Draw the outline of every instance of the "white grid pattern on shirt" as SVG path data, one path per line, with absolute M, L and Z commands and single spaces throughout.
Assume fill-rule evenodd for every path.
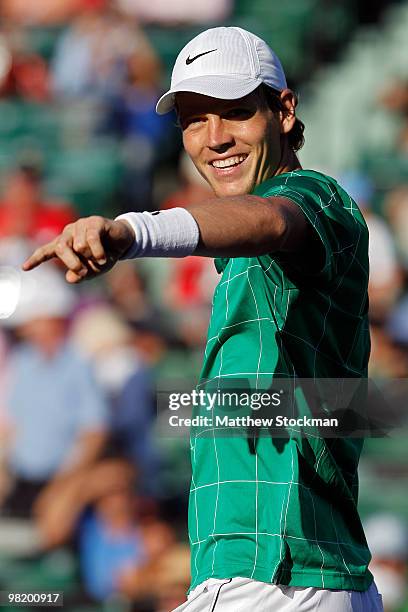
M 215 429 L 213 429 L 213 436 L 214 452 L 216 460 L 217 470 L 217 493 L 216 497 L 214 513 L 213 530 L 213 534 L 214 534 L 216 527 L 216 523 L 218 507 L 220 484 L 220 468 L 218 455 L 216 442 Z M 229 285 L 229 281 L 233 265 L 233 261 L 232 259 L 229 271 L 228 281 L 225 292 L 226 305 L 225 318 L 227 320 L 229 310 L 228 293 Z M 212 534 L 215 544 L 213 549 L 212 570 L 212 576 L 214 572 L 215 555 L 218 543 L 218 540 Z M 219 383 L 221 379 L 222 361 L 224 346 L 222 344 L 220 355 L 220 365 L 218 375 L 219 377 L 218 390 L 220 385 Z M 212 414 L 213 419 L 215 414 Z M 212 407 L 212 412 L 214 409 Z
M 222 458 L 218 453 L 214 434 L 214 451 L 217 468 L 217 478 L 215 482 L 198 485 L 193 481 L 191 491 L 194 495 L 197 505 L 197 491 L 216 485 L 217 489 L 214 512 L 213 530 L 210 536 L 215 542 L 213 550 L 212 571 L 214 569 L 218 537 L 231 536 L 255 536 L 255 550 L 251 577 L 254 575 L 258 558 L 258 538 L 263 537 L 280 537 L 280 554 L 271 576 L 272 581 L 277 567 L 283 559 L 282 542 L 286 539 L 314 542 L 320 551 L 322 562 L 320 570 L 322 586 L 324 589 L 324 572 L 325 558 L 322 548 L 325 544 L 337 546 L 346 570 L 351 577 L 350 569 L 345 560 L 341 547 L 350 547 L 358 554 L 358 549 L 366 550 L 365 546 L 339 540 L 331 503 L 330 508 L 333 531 L 336 537 L 335 541 L 319 539 L 314 498 L 309 488 L 294 479 L 294 467 L 293 444 L 291 444 L 291 478 L 287 481 L 269 481 L 258 478 L 258 454 L 255 459 L 255 480 L 220 480 L 220 462 Z M 229 483 L 248 483 L 255 484 L 255 532 L 237 532 L 217 533 L 216 527 L 220 487 Z M 227 377 L 256 376 L 256 389 L 258 385 L 260 376 L 272 376 L 287 375 L 287 372 L 265 372 L 261 370 L 262 350 L 262 330 L 261 321 L 269 321 L 282 332 L 279 328 L 276 318 L 261 317 L 249 274 L 253 268 L 264 268 L 259 264 L 254 264 L 251 261 L 245 271 L 231 275 L 234 260 L 230 259 L 228 278 L 220 283 L 217 290 L 226 284 L 226 311 L 225 320 L 227 321 L 229 311 L 228 292 L 231 282 L 246 274 L 249 287 L 255 302 L 256 318 L 249 319 L 223 326 L 216 335 L 208 338 L 205 355 L 211 342 L 215 341 L 220 342 L 220 335 L 223 330 L 246 324 L 257 324 L 259 331 L 259 352 L 256 371 L 227 373 L 221 372 L 224 345 L 221 345 L 219 374 L 200 384 L 204 385 L 213 380 L 218 379 L 218 389 L 220 380 Z M 315 538 L 294 536 L 286 533 L 287 519 L 292 486 L 301 486 L 307 490 L 312 500 Z M 283 485 L 288 488 L 280 509 L 280 533 L 258 532 L 258 488 L 260 484 Z M 339 289 L 349 269 L 348 267 L 329 295 L 328 307 L 323 318 L 322 333 L 315 347 L 305 339 L 285 331 L 283 332 L 310 346 L 315 352 L 314 373 L 316 377 L 316 362 L 318 353 L 322 358 L 328 359 L 353 373 L 361 373 L 349 366 L 347 362 L 353 350 L 357 335 L 357 331 L 345 362 L 339 362 L 318 349 L 325 335 L 326 321 L 332 306 L 331 296 Z M 306 210 L 304 211 L 309 221 L 321 236 L 319 216 L 326 208 L 330 207 L 337 195 L 329 186 L 330 198 L 325 204 L 319 195 L 321 209 L 316 212 L 313 219 Z M 357 243 L 335 250 L 332 254 L 339 254 L 354 246 L 354 250 L 349 266 L 352 267 L 357 251 L 362 229 L 355 218 L 360 230 Z M 295 202 L 304 201 L 304 195 L 288 187 L 281 186 L 280 190 L 284 192 L 284 196 L 290 198 L 292 193 Z M 286 320 L 289 310 L 292 289 L 286 289 L 286 311 L 282 321 Z M 198 555 L 200 545 L 208 540 L 199 538 L 198 516 L 197 518 L 197 541 L 191 541 L 192 548 L 198 546 Z M 323 447 L 317 459 L 316 471 L 327 448 Z M 350 198 L 350 207 L 342 207 L 354 216 L 355 208 Z M 276 313 L 276 294 L 279 286 L 276 284 L 274 292 L 274 308 Z M 293 171 L 287 178 L 286 182 L 293 176 L 303 176 Z M 283 350 L 281 334 L 279 332 L 278 339 Z M 323 271 L 331 264 L 328 260 Z M 364 304 L 363 302 L 359 311 L 361 315 Z M 361 559 L 366 560 L 365 556 L 359 555 Z M 264 272 L 268 271 L 274 260 Z M 283 277 L 282 289 L 285 282 Z

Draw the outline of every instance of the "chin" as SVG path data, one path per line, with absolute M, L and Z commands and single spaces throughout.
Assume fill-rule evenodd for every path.
M 231 197 L 245 195 L 249 194 L 252 190 L 250 186 L 248 187 L 240 183 L 229 183 L 231 184 L 213 185 L 212 187 L 217 197 Z

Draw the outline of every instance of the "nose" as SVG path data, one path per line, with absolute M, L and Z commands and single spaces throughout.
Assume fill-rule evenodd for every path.
M 209 115 L 207 119 L 207 137 L 208 147 L 212 150 L 221 153 L 227 151 L 230 147 L 234 145 L 234 137 L 229 131 L 222 117 L 218 115 Z

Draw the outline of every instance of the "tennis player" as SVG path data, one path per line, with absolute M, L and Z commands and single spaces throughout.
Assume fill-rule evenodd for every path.
M 215 292 L 201 379 L 210 380 L 245 377 L 267 387 L 274 376 L 316 378 L 366 377 L 370 346 L 367 315 L 368 232 L 357 205 L 333 179 L 317 171 L 302 169 L 296 153 L 303 143 L 303 125 L 296 116 L 297 96 L 288 88 L 280 60 L 262 39 L 236 26 L 206 30 L 187 44 L 175 62 L 170 90 L 157 102 L 157 113 L 166 113 L 175 108 L 182 131 L 185 149 L 214 192 L 214 197 L 197 205 L 150 213 L 128 213 L 112 220 L 92 215 L 67 226 L 57 239 L 35 251 L 23 266 L 26 271 L 55 256 L 65 264 L 67 282 L 76 283 L 109 270 L 119 259 L 139 257 L 181 257 L 193 254 L 215 258 L 215 265 L 221 277 Z M 362 443 L 359 439 L 292 436 L 284 440 L 259 436 L 251 446 L 245 437 L 192 436 L 192 482 L 189 513 L 192 582 L 187 602 L 178 608 L 178 612 L 214 611 L 218 612 L 279 611 L 379 612 L 384 608 L 368 568 L 370 557 L 357 509 L 357 469 Z

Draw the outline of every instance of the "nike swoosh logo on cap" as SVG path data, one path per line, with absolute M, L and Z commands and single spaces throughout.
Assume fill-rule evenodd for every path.
M 191 58 L 188 56 L 185 63 L 188 65 L 190 64 L 200 57 L 208 54 L 213 52 L 217 50 L 218 49 L 213 49 L 199 54 Z

